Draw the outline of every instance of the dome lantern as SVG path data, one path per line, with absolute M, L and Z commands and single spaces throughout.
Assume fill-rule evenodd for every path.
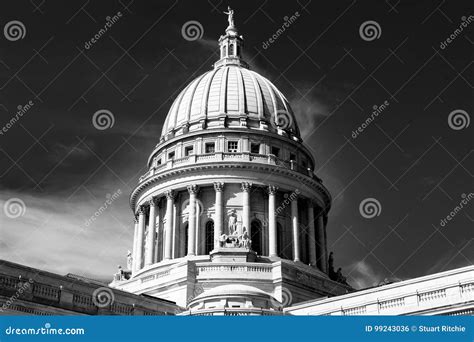
M 247 68 L 249 67 L 247 63 L 242 60 L 242 56 L 243 36 L 239 35 L 234 23 L 234 11 L 228 6 L 228 11 L 223 13 L 228 14 L 228 22 L 229 24 L 225 31 L 225 35 L 222 35 L 219 40 L 220 58 L 214 65 L 214 68 L 218 68 L 222 66 L 229 65 L 236 65 Z

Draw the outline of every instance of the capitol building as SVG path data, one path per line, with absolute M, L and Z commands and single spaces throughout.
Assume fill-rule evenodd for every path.
M 74 275 L 61 276 L 5 261 L 0 263 L 0 314 L 59 315 L 83 314 L 132 315 L 370 315 L 474 315 L 474 266 L 467 267 L 356 291 L 347 282 L 327 248 L 327 235 L 331 233 L 330 225 L 331 195 L 315 172 L 315 158 L 303 143 L 295 115 L 286 97 L 267 79 L 252 70 L 242 57 L 243 39 L 233 22 L 233 11 L 229 9 L 228 27 L 218 41 L 220 57 L 211 70 L 191 81 L 175 99 L 164 122 L 160 138 L 147 161 L 148 170 L 140 179 L 130 196 L 134 236 L 125 267 L 120 268 L 109 285 Z M 105 301 L 97 293 L 106 295 Z

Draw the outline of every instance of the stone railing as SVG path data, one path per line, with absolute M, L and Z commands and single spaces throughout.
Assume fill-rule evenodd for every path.
M 201 275 L 207 273 L 247 273 L 245 274 L 252 273 L 272 273 L 272 265 L 243 265 L 245 264 L 239 265 L 215 265 L 211 264 L 209 265 L 196 265 L 197 275 Z
M 153 274 L 145 276 L 141 278 L 141 283 L 149 282 L 150 281 L 164 277 L 170 275 L 170 271 L 168 270 L 165 271 L 157 272 Z
M 181 315 L 202 316 L 253 316 L 251 315 L 260 316 L 268 316 L 283 315 L 283 311 L 269 310 L 271 309 L 249 308 L 213 308 L 211 309 L 205 309 L 193 310 L 182 313 Z
M 170 160 L 167 162 L 151 168 L 148 172 L 141 176 L 139 180 L 142 181 L 150 177 L 175 167 L 186 165 L 191 165 L 203 163 L 224 161 L 225 162 L 233 161 L 265 164 L 272 165 L 301 173 L 313 178 L 317 179 L 312 170 L 299 165 L 293 160 L 289 161 L 277 158 L 274 154 L 267 155 L 244 152 L 230 153 L 232 152 L 215 152 L 206 154 L 192 155 L 187 156 Z
M 474 311 L 474 265 L 460 269 L 448 271 L 437 274 L 363 290 L 348 294 L 305 303 L 286 309 L 287 313 L 295 315 L 395 315 L 431 313 L 430 314 L 461 315 Z

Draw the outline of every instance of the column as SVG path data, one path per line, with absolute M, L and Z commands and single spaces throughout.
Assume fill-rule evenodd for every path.
M 192 256 L 196 255 L 196 195 L 199 188 L 195 185 L 190 185 L 187 187 L 189 194 L 189 205 L 188 228 L 188 238 L 187 255 Z
M 156 229 L 156 208 L 157 204 L 155 198 L 153 198 L 148 201 L 150 208 L 149 217 L 148 232 L 146 241 L 146 245 L 145 266 L 153 264 L 154 260 L 155 249 Z
M 132 273 L 134 273 L 138 270 L 137 265 L 137 259 L 138 261 L 137 253 L 138 229 L 138 219 L 136 215 L 134 217 L 134 236 L 133 240 L 132 259 Z
M 252 184 L 253 183 L 243 182 L 241 186 L 243 193 L 243 208 L 242 223 L 242 227 L 245 227 L 249 236 L 251 236 L 250 225 L 250 191 Z
M 307 208 L 308 212 L 308 236 L 309 258 L 309 262 L 311 266 L 317 266 L 316 245 L 315 223 L 314 221 L 314 208 L 313 203 L 309 198 L 308 200 L 308 204 Z
M 214 249 L 219 248 L 219 241 L 220 237 L 223 233 L 223 195 L 224 183 L 220 182 L 214 183 L 215 195 L 215 211 L 214 234 Z
M 324 219 L 323 217 L 324 213 L 320 212 L 316 220 L 317 223 L 316 228 L 317 242 L 318 246 L 317 251 L 317 266 L 322 272 L 327 273 L 327 263 L 326 246 L 326 242 L 324 230 Z
M 292 223 L 293 243 L 294 261 L 300 261 L 300 241 L 299 228 L 298 207 L 298 199 L 296 198 L 291 201 L 291 213 Z
M 173 214 L 173 209 L 174 199 L 175 193 L 171 190 L 164 192 L 167 200 L 166 209 L 166 223 L 164 229 L 165 241 L 164 260 L 170 260 L 172 253 L 172 246 Z
M 276 227 L 275 198 L 278 187 L 270 185 L 268 188 L 269 201 L 268 206 L 269 210 L 268 214 L 269 232 L 269 257 L 273 257 L 277 256 L 277 234 Z
M 138 212 L 139 216 L 138 223 L 137 244 L 136 243 L 137 251 L 136 255 L 137 257 L 136 263 L 137 269 L 137 271 L 141 269 L 142 268 L 143 258 L 143 247 L 145 227 L 145 206 L 140 206 Z

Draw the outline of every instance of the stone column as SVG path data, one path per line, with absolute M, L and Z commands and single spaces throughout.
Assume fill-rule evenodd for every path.
M 173 208 L 175 193 L 172 190 L 165 192 L 165 194 L 167 200 L 166 211 L 166 223 L 164 229 L 165 241 L 164 260 L 170 260 L 172 255 L 172 241 L 173 219 Z
M 189 205 L 188 228 L 188 238 L 187 255 L 192 256 L 196 255 L 196 210 L 197 212 L 196 203 L 196 195 L 199 188 L 195 185 L 190 185 L 187 187 L 189 194 Z
M 243 193 L 243 206 L 242 223 L 242 227 L 245 227 L 249 236 L 251 236 L 250 223 L 250 191 L 253 183 L 243 182 L 241 186 Z
M 133 240 L 132 259 L 132 273 L 135 273 L 137 270 L 138 272 L 137 264 L 138 256 L 137 258 L 138 251 L 137 247 L 138 235 L 138 219 L 136 215 L 134 217 L 134 236 Z
M 275 202 L 275 198 L 278 187 L 270 185 L 268 188 L 269 201 L 268 206 L 269 210 L 268 214 L 269 232 L 269 257 L 273 257 L 277 256 L 277 234 L 276 223 Z
M 308 212 L 308 235 L 309 257 L 309 262 L 311 266 L 316 266 L 317 264 L 316 247 L 316 235 L 315 231 L 314 212 L 314 207 L 312 202 L 309 198 L 308 200 L 308 204 L 307 208 Z
M 145 228 L 145 209 L 147 209 L 143 206 L 140 206 L 138 212 L 139 216 L 138 223 L 137 244 L 136 243 L 137 251 L 136 255 L 137 257 L 137 271 L 141 269 L 142 268 L 143 260 L 143 244 Z
M 219 248 L 219 239 L 223 232 L 223 195 L 224 183 L 218 182 L 214 183 L 215 195 L 215 211 L 214 234 L 214 249 Z
M 318 246 L 317 251 L 317 266 L 322 272 L 327 273 L 327 263 L 326 246 L 326 242 L 324 228 L 324 223 L 323 212 L 320 212 L 316 220 L 317 223 L 316 228 L 317 242 Z
M 293 253 L 294 261 L 300 261 L 300 242 L 299 227 L 298 206 L 298 202 L 297 198 L 296 198 L 291 201 L 291 214 L 292 222 L 293 244 Z
M 148 234 L 147 235 L 146 245 L 145 266 L 153 264 L 154 260 L 155 249 L 156 229 L 156 209 L 157 203 L 155 197 L 149 200 L 150 211 L 149 214 Z

